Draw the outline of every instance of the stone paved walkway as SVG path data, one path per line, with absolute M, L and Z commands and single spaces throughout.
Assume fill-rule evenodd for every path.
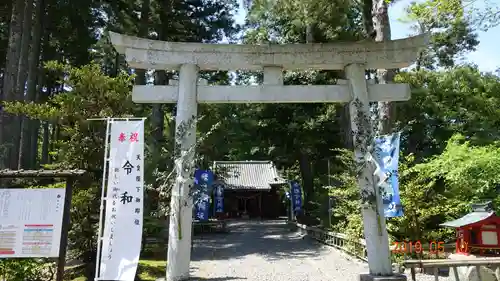
M 195 237 L 192 255 L 191 270 L 192 280 L 209 281 L 303 281 L 357 281 L 360 273 L 368 272 L 367 264 L 349 256 L 333 247 L 326 246 L 310 239 L 296 232 L 289 231 L 285 221 L 237 221 L 229 224 L 230 234 L 208 234 Z M 430 281 L 435 279 L 430 275 L 417 274 L 417 281 Z M 440 281 L 452 280 L 447 277 L 439 277 Z M 408 280 L 411 280 L 409 273 L 407 273 Z
M 229 224 L 230 234 L 208 234 L 200 236 L 195 236 L 194 246 L 191 263 L 193 280 L 229 280 L 268 281 L 354 281 L 358 279 L 359 272 L 366 272 L 368 266 L 330 247 L 322 245 L 304 237 L 300 234 L 289 230 L 284 221 L 240 221 Z

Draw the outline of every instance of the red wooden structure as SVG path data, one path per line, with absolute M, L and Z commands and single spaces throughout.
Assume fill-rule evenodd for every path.
M 441 226 L 456 228 L 457 239 L 456 242 L 456 250 L 457 254 L 469 255 L 471 254 L 483 256 L 500 256 L 500 217 L 497 216 L 493 210 L 491 202 L 487 202 L 482 204 L 472 204 L 472 212 L 461 218 L 441 224 Z

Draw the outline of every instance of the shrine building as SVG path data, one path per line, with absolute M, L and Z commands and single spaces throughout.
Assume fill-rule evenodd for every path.
M 216 179 L 214 183 L 221 184 L 224 189 L 224 211 L 226 218 L 252 218 L 273 219 L 286 215 L 286 208 L 285 204 L 281 202 L 281 197 L 278 191 L 281 187 L 287 186 L 287 182 L 279 176 L 277 169 L 272 161 L 215 161 L 213 167 Z
M 495 213 L 493 209 L 492 202 L 489 201 L 482 204 L 472 204 L 472 211 L 461 218 L 441 224 L 443 226 L 457 229 L 456 230 L 456 254 L 480 256 L 500 256 L 500 241 L 499 237 L 500 231 L 500 218 Z

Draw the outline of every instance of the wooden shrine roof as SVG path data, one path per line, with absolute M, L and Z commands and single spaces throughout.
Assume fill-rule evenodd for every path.
M 473 224 L 475 224 L 488 219 L 495 216 L 495 211 L 494 213 L 492 202 L 490 201 L 486 201 L 488 202 L 472 204 L 472 212 L 458 219 L 440 224 L 440 226 L 443 226 L 457 228 Z
M 278 184 L 284 184 L 288 183 L 280 177 L 276 168 L 272 161 L 216 161 L 214 164 L 214 169 L 221 182 L 223 182 L 226 188 L 230 190 L 267 190 L 271 189 L 271 185 Z
M 495 215 L 495 213 L 493 212 L 472 212 L 458 219 L 440 224 L 440 226 L 443 226 L 457 228 L 477 223 L 485 220 Z

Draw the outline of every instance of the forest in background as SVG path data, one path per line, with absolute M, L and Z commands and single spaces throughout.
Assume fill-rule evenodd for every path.
M 109 31 L 164 41 L 262 44 L 307 43 L 372 40 L 380 42 L 390 39 L 388 12 L 391 0 L 255 0 L 242 3 L 248 12 L 245 24 L 237 25 L 234 17 L 239 5 L 235 0 L 218 1 L 214 0 L 15 0 L 0 2 L 0 96 L 2 103 L 0 114 L 0 169 L 86 169 L 90 176 L 78 183 L 74 191 L 71 214 L 70 256 L 84 264 L 80 273 L 90 280 L 94 277 L 98 215 L 103 162 L 105 126 L 87 118 L 141 116 L 148 117 L 146 124 L 146 192 L 144 236 L 162 239 L 163 219 L 168 213 L 170 179 L 166 176 L 173 170 L 175 105 L 156 105 L 134 104 L 131 100 L 132 84 L 164 85 L 178 76 L 176 72 L 131 70 L 111 46 L 107 35 Z M 451 232 L 438 227 L 439 223 L 468 213 L 471 202 L 492 199 L 500 209 L 499 185 L 500 181 L 500 73 L 483 73 L 475 66 L 456 63 L 479 45 L 477 31 L 498 25 L 500 16 L 498 8 L 476 9 L 468 2 L 456 0 L 427 0 L 408 6 L 407 19 L 415 23 L 415 33 L 431 33 L 430 45 L 420 53 L 415 67 L 410 70 L 382 69 L 366 71 L 379 83 L 403 82 L 412 85 L 412 97 L 410 101 L 372 104 L 378 116 L 373 125 L 378 134 L 401 131 L 400 187 L 405 216 L 388 220 L 389 235 L 396 240 L 448 240 Z M 300 219 L 306 224 L 317 224 L 356 237 L 362 237 L 362 222 L 352 154 L 352 138 L 347 104 L 209 104 L 199 106 L 198 135 L 204 139 L 197 147 L 197 164 L 203 168 L 218 160 L 273 160 L 286 178 L 299 180 L 304 188 L 306 217 Z M 46 260 L 0 260 L 2 276 L 9 280 L 47 280 Z M 342 71 L 285 72 L 285 85 L 332 84 L 345 77 Z M 232 73 L 219 71 L 200 74 L 211 84 L 248 84 L 262 79 L 262 73 L 239 71 Z M 61 186 L 61 182 L 15 180 L 10 186 Z M 329 226 L 328 199 L 331 195 L 335 198 L 334 211 Z

